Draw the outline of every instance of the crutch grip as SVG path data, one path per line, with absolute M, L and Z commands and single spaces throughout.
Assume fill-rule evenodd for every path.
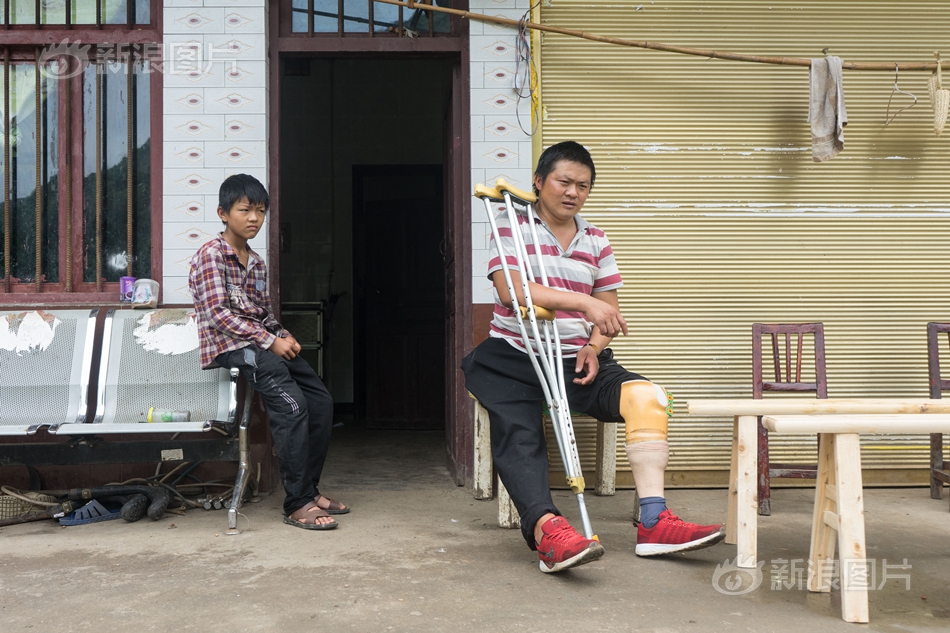
M 495 190 L 502 193 L 507 192 L 513 197 L 527 203 L 535 203 L 537 200 L 537 196 L 533 193 L 523 191 L 512 186 L 503 178 L 496 179 Z
M 490 188 L 482 184 L 476 184 L 474 190 L 474 196 L 482 199 L 487 198 L 491 200 L 503 200 L 503 194 L 499 192 L 497 188 Z
M 553 321 L 556 317 L 555 311 L 540 306 L 534 305 L 535 316 L 542 321 Z M 522 318 L 523 319 L 528 319 L 527 307 L 523 306 L 519 306 Z

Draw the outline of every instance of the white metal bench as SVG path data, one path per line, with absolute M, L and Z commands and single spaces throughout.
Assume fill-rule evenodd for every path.
M 950 431 L 950 414 L 917 413 L 913 414 L 876 414 L 773 415 L 763 417 L 763 425 L 772 433 L 819 433 L 819 459 L 808 568 L 808 590 L 814 592 L 830 592 L 834 560 L 838 561 L 842 614 L 844 621 L 868 623 L 868 581 L 870 577 L 865 540 L 861 460 L 859 433 L 945 433 Z M 838 556 L 835 560 L 836 544 Z
M 25 310 L 0 312 L 0 436 L 33 435 L 43 426 L 54 428 L 65 423 L 80 424 L 86 422 L 88 389 L 92 362 L 94 334 L 98 310 L 64 310 L 58 311 Z

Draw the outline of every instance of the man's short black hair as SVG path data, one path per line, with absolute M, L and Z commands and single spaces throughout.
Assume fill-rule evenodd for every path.
M 253 176 L 246 174 L 236 174 L 227 178 L 221 185 L 219 189 L 219 206 L 225 213 L 229 213 L 234 204 L 246 197 L 250 204 L 263 204 L 266 212 L 269 208 L 269 196 L 263 185 Z
M 559 161 L 565 160 L 578 163 L 586 166 L 590 169 L 591 179 L 590 186 L 593 187 L 596 173 L 594 163 L 588 150 L 575 141 L 564 141 L 551 146 L 544 150 L 538 160 L 535 176 L 539 177 L 543 183 Z

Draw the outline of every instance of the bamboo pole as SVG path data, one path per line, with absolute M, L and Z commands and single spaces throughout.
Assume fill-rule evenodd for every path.
M 638 41 L 598 35 L 574 29 L 569 29 L 536 23 L 480 14 L 458 9 L 437 6 L 414 1 L 403 2 L 399 0 L 374 0 L 378 2 L 414 9 L 441 12 L 479 21 L 516 27 L 523 24 L 524 28 L 554 33 L 605 43 L 710 58 L 757 63 L 805 67 L 811 67 L 811 59 L 805 58 L 748 55 L 723 51 L 690 48 L 649 41 Z M 920 70 L 934 70 L 937 62 L 853 62 L 843 61 L 843 68 L 849 70 L 876 71 L 894 71 L 897 66 L 903 71 Z

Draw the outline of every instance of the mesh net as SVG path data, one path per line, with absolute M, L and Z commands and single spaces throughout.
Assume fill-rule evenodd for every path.
M 111 368 L 115 365 L 110 363 L 110 382 L 117 380 L 115 423 L 147 423 L 147 412 L 152 407 L 161 410 L 189 411 L 191 422 L 222 419 L 218 412 L 219 383 L 222 370 L 203 371 L 200 367 L 197 332 L 193 325 L 193 310 L 160 310 L 154 312 L 117 315 L 115 329 L 121 340 L 113 339 L 113 345 L 121 344 L 121 354 L 116 375 Z M 174 330 L 165 330 L 164 351 L 142 341 L 143 324 L 147 333 L 152 333 L 165 326 Z M 175 353 L 163 353 L 166 349 L 189 350 Z
M 69 412 L 70 386 L 74 357 L 77 352 L 76 336 L 78 324 L 77 319 L 59 316 L 60 322 L 54 331 L 52 340 L 45 349 L 36 348 L 18 353 L 13 350 L 0 349 L 0 426 L 14 426 L 40 424 L 56 424 L 73 421 L 76 411 Z M 16 317 L 5 319 L 0 314 L 0 325 L 16 335 L 22 322 Z

